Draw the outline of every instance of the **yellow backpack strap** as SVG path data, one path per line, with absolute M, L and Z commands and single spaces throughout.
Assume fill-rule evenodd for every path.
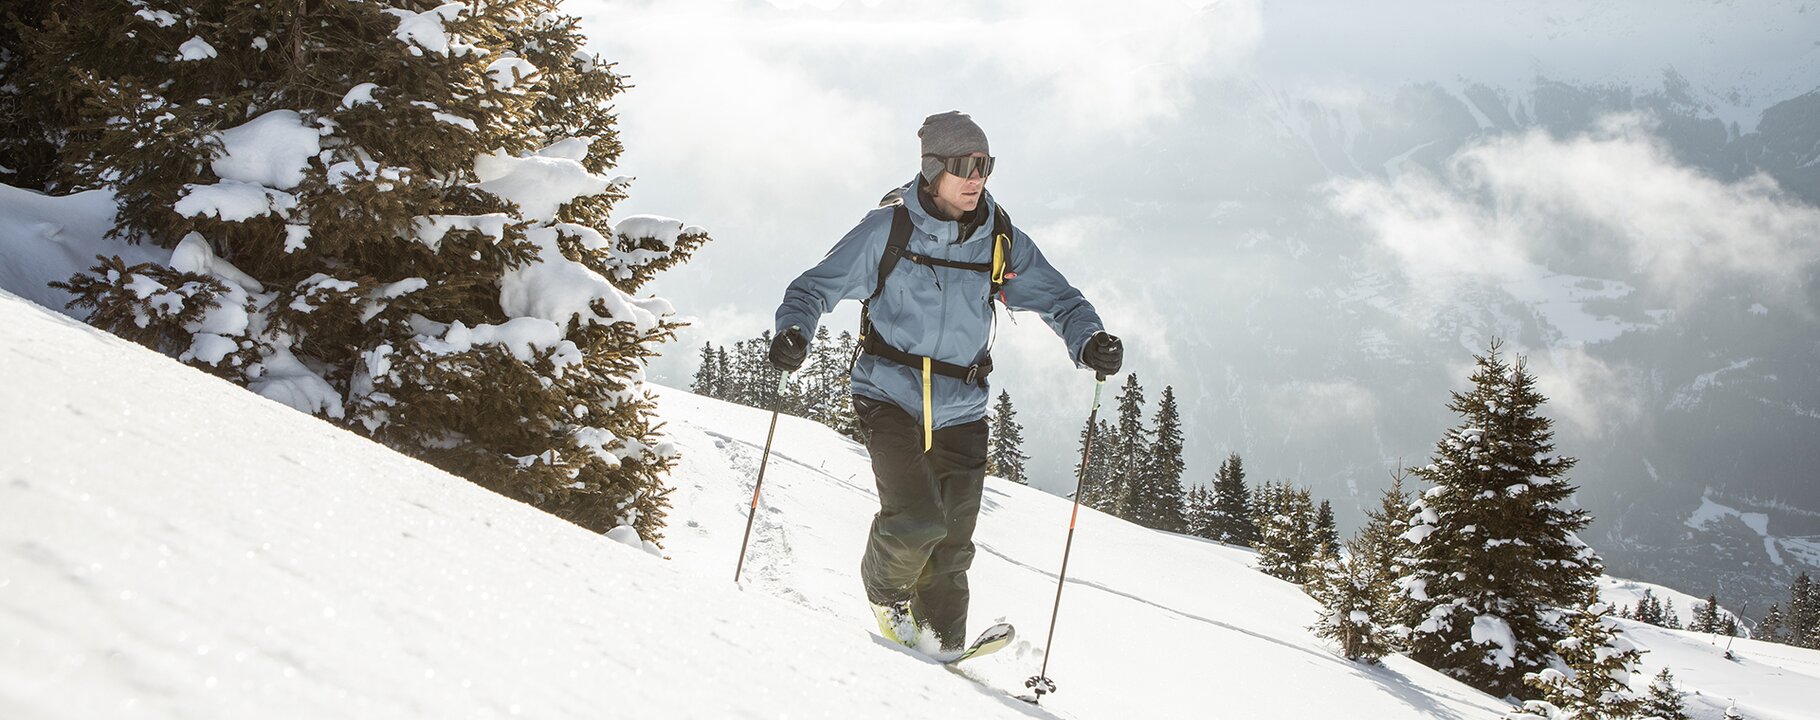
M 925 441 L 925 453 L 932 448 L 932 394 L 931 365 L 932 359 L 928 357 L 922 357 L 923 416 Z
M 1016 277 L 1016 273 L 1009 268 L 1010 257 L 1012 249 L 1013 227 L 1008 215 L 1002 207 L 995 207 L 994 238 L 993 257 L 990 274 L 992 296 L 1002 296 L 1003 286 L 1005 281 Z
M 1010 242 L 1008 235 L 1001 233 L 995 236 L 991 276 L 991 282 L 995 285 L 1002 285 L 1004 280 L 1006 265 L 1006 252 Z

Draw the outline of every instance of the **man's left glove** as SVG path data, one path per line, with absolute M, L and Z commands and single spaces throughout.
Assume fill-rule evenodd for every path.
M 799 369 L 805 362 L 808 350 L 808 341 L 800 327 L 792 326 L 774 337 L 769 352 L 769 360 L 774 367 L 783 372 L 793 372 Z

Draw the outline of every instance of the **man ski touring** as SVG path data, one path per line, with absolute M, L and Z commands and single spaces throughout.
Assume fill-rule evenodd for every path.
M 995 166 L 983 132 L 966 114 L 950 112 L 928 117 L 920 130 L 921 172 L 870 213 L 813 267 L 791 282 L 776 313 L 770 361 L 783 372 L 802 366 L 818 323 L 841 299 L 863 300 L 860 352 L 850 373 L 855 413 L 866 432 L 880 501 L 861 564 L 861 579 L 885 637 L 913 646 L 932 639 L 942 657 L 953 658 L 965 649 L 969 593 L 967 574 L 975 553 L 972 537 L 979 512 L 987 450 L 988 377 L 994 370 L 989 352 L 997 303 L 1037 313 L 1062 338 L 1075 365 L 1111 376 L 1122 364 L 1122 342 L 1105 332 L 1096 310 L 1045 258 L 1028 236 L 1015 228 L 984 187 Z

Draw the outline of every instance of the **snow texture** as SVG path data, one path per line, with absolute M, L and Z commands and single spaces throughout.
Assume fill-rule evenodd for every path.
M 221 132 L 216 135 L 225 150 L 224 154 L 213 161 L 210 168 L 222 179 L 262 185 L 281 190 L 291 190 L 303 181 L 309 160 L 321 151 L 319 130 L 304 124 L 299 114 L 291 110 L 274 110 L 259 116 L 244 124 Z
M 1038 670 L 1070 503 L 1031 488 L 989 478 L 972 578 L 974 629 L 1002 618 L 1020 624 L 1020 640 L 963 670 L 971 680 L 877 640 L 853 563 L 877 503 L 864 450 L 826 428 L 786 416 L 779 423 L 741 586 L 730 583 L 770 413 L 658 388 L 658 400 L 679 460 L 663 560 L 627 527 L 600 537 L 136 346 L 0 293 L 0 408 L 0 435 L 13 445 L 0 458 L 0 639 L 0 716 L 55 720 L 102 717 L 597 717 L 604 706 L 625 717 L 962 718 L 1082 718 L 1189 717 L 1205 714 L 1212 677 L 1223 713 L 1237 717 L 1498 718 L 1508 706 L 1394 654 L 1381 667 L 1350 663 L 1305 630 L 1319 608 L 1295 586 L 1252 571 L 1249 551 L 1134 526 L 1082 509 L 1048 674 L 1062 689 L 1035 708 L 1005 697 Z M 1670 664 L 1702 720 L 1714 719 L 1734 697 L 1745 716 L 1766 720 L 1810 717 L 1820 652 L 1738 640 L 1732 662 L 1705 636 L 1624 624 L 1649 665 L 1637 682 Z
M 198 61 L 217 57 L 217 52 L 215 48 L 200 37 L 196 36 L 189 39 L 179 46 L 177 59 L 181 61 Z
M 212 217 L 231 222 L 241 222 L 268 214 L 286 217 L 297 207 L 297 197 L 256 183 L 233 180 L 223 180 L 213 184 L 186 184 L 179 200 L 172 206 L 175 211 L 186 217 Z
M 560 206 L 581 196 L 599 194 L 614 184 L 612 179 L 589 172 L 575 159 L 534 154 L 528 157 L 513 157 L 501 151 L 476 157 L 475 168 L 479 188 L 517 204 L 525 218 L 547 223 L 553 221 Z
M 570 260 L 562 254 L 557 244 L 558 232 L 555 228 L 541 227 L 528 230 L 525 237 L 538 248 L 540 261 L 508 270 L 501 279 L 501 307 L 510 316 L 540 318 L 563 326 L 573 317 L 580 317 L 583 321 L 604 324 L 629 321 L 640 333 L 656 327 L 659 317 L 673 315 L 674 309 L 668 302 L 658 298 L 635 299 L 616 288 L 609 281 L 585 266 Z M 604 316 L 595 312 L 593 303 L 600 302 L 608 313 Z
M 1508 623 L 1502 618 L 1489 615 L 1479 615 L 1474 618 L 1470 633 L 1473 643 L 1484 645 L 1494 645 L 1497 649 L 1491 651 L 1488 658 L 1500 668 L 1511 668 L 1514 664 L 1516 645 L 1515 638 Z
M 503 92 L 522 92 L 520 85 L 532 82 L 539 70 L 529 61 L 516 57 L 505 57 L 496 60 L 489 64 L 487 72 L 496 90 Z
M 401 9 L 389 8 L 383 11 L 398 18 L 398 26 L 394 31 L 394 36 L 400 41 L 412 46 L 413 55 L 427 51 L 441 55 L 465 54 L 473 49 L 469 46 L 451 43 L 447 30 L 444 23 L 455 19 L 466 7 L 464 3 L 455 2 L 445 4 L 421 13 Z
M 373 104 L 377 102 L 373 97 L 373 93 L 378 87 L 375 83 L 368 82 L 355 85 L 344 94 L 340 104 L 342 108 L 350 109 L 365 104 Z
M 60 310 L 81 319 L 87 317 L 88 309 L 65 309 L 72 296 L 46 283 L 65 280 L 94 266 L 96 256 L 120 255 L 128 266 L 149 262 L 168 265 L 171 252 L 150 243 L 129 244 L 103 239 L 115 222 L 116 204 L 112 192 L 98 189 L 67 196 L 48 196 L 0 183 L 0 286 L 40 305 Z
M 413 238 L 435 250 L 439 249 L 443 240 L 451 230 L 463 230 L 477 232 L 492 238 L 496 243 L 504 238 L 506 228 L 514 223 L 514 219 L 509 215 L 502 213 L 491 213 L 480 215 L 445 215 L 419 216 L 413 220 L 414 231 Z

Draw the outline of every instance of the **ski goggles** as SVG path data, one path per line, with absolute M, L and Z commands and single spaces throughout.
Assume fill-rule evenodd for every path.
M 963 156 L 955 157 L 929 156 L 935 158 L 941 162 L 944 170 L 948 173 L 964 179 L 969 178 L 977 171 L 981 178 L 989 177 L 993 171 L 995 158 L 990 156 L 984 157 Z

